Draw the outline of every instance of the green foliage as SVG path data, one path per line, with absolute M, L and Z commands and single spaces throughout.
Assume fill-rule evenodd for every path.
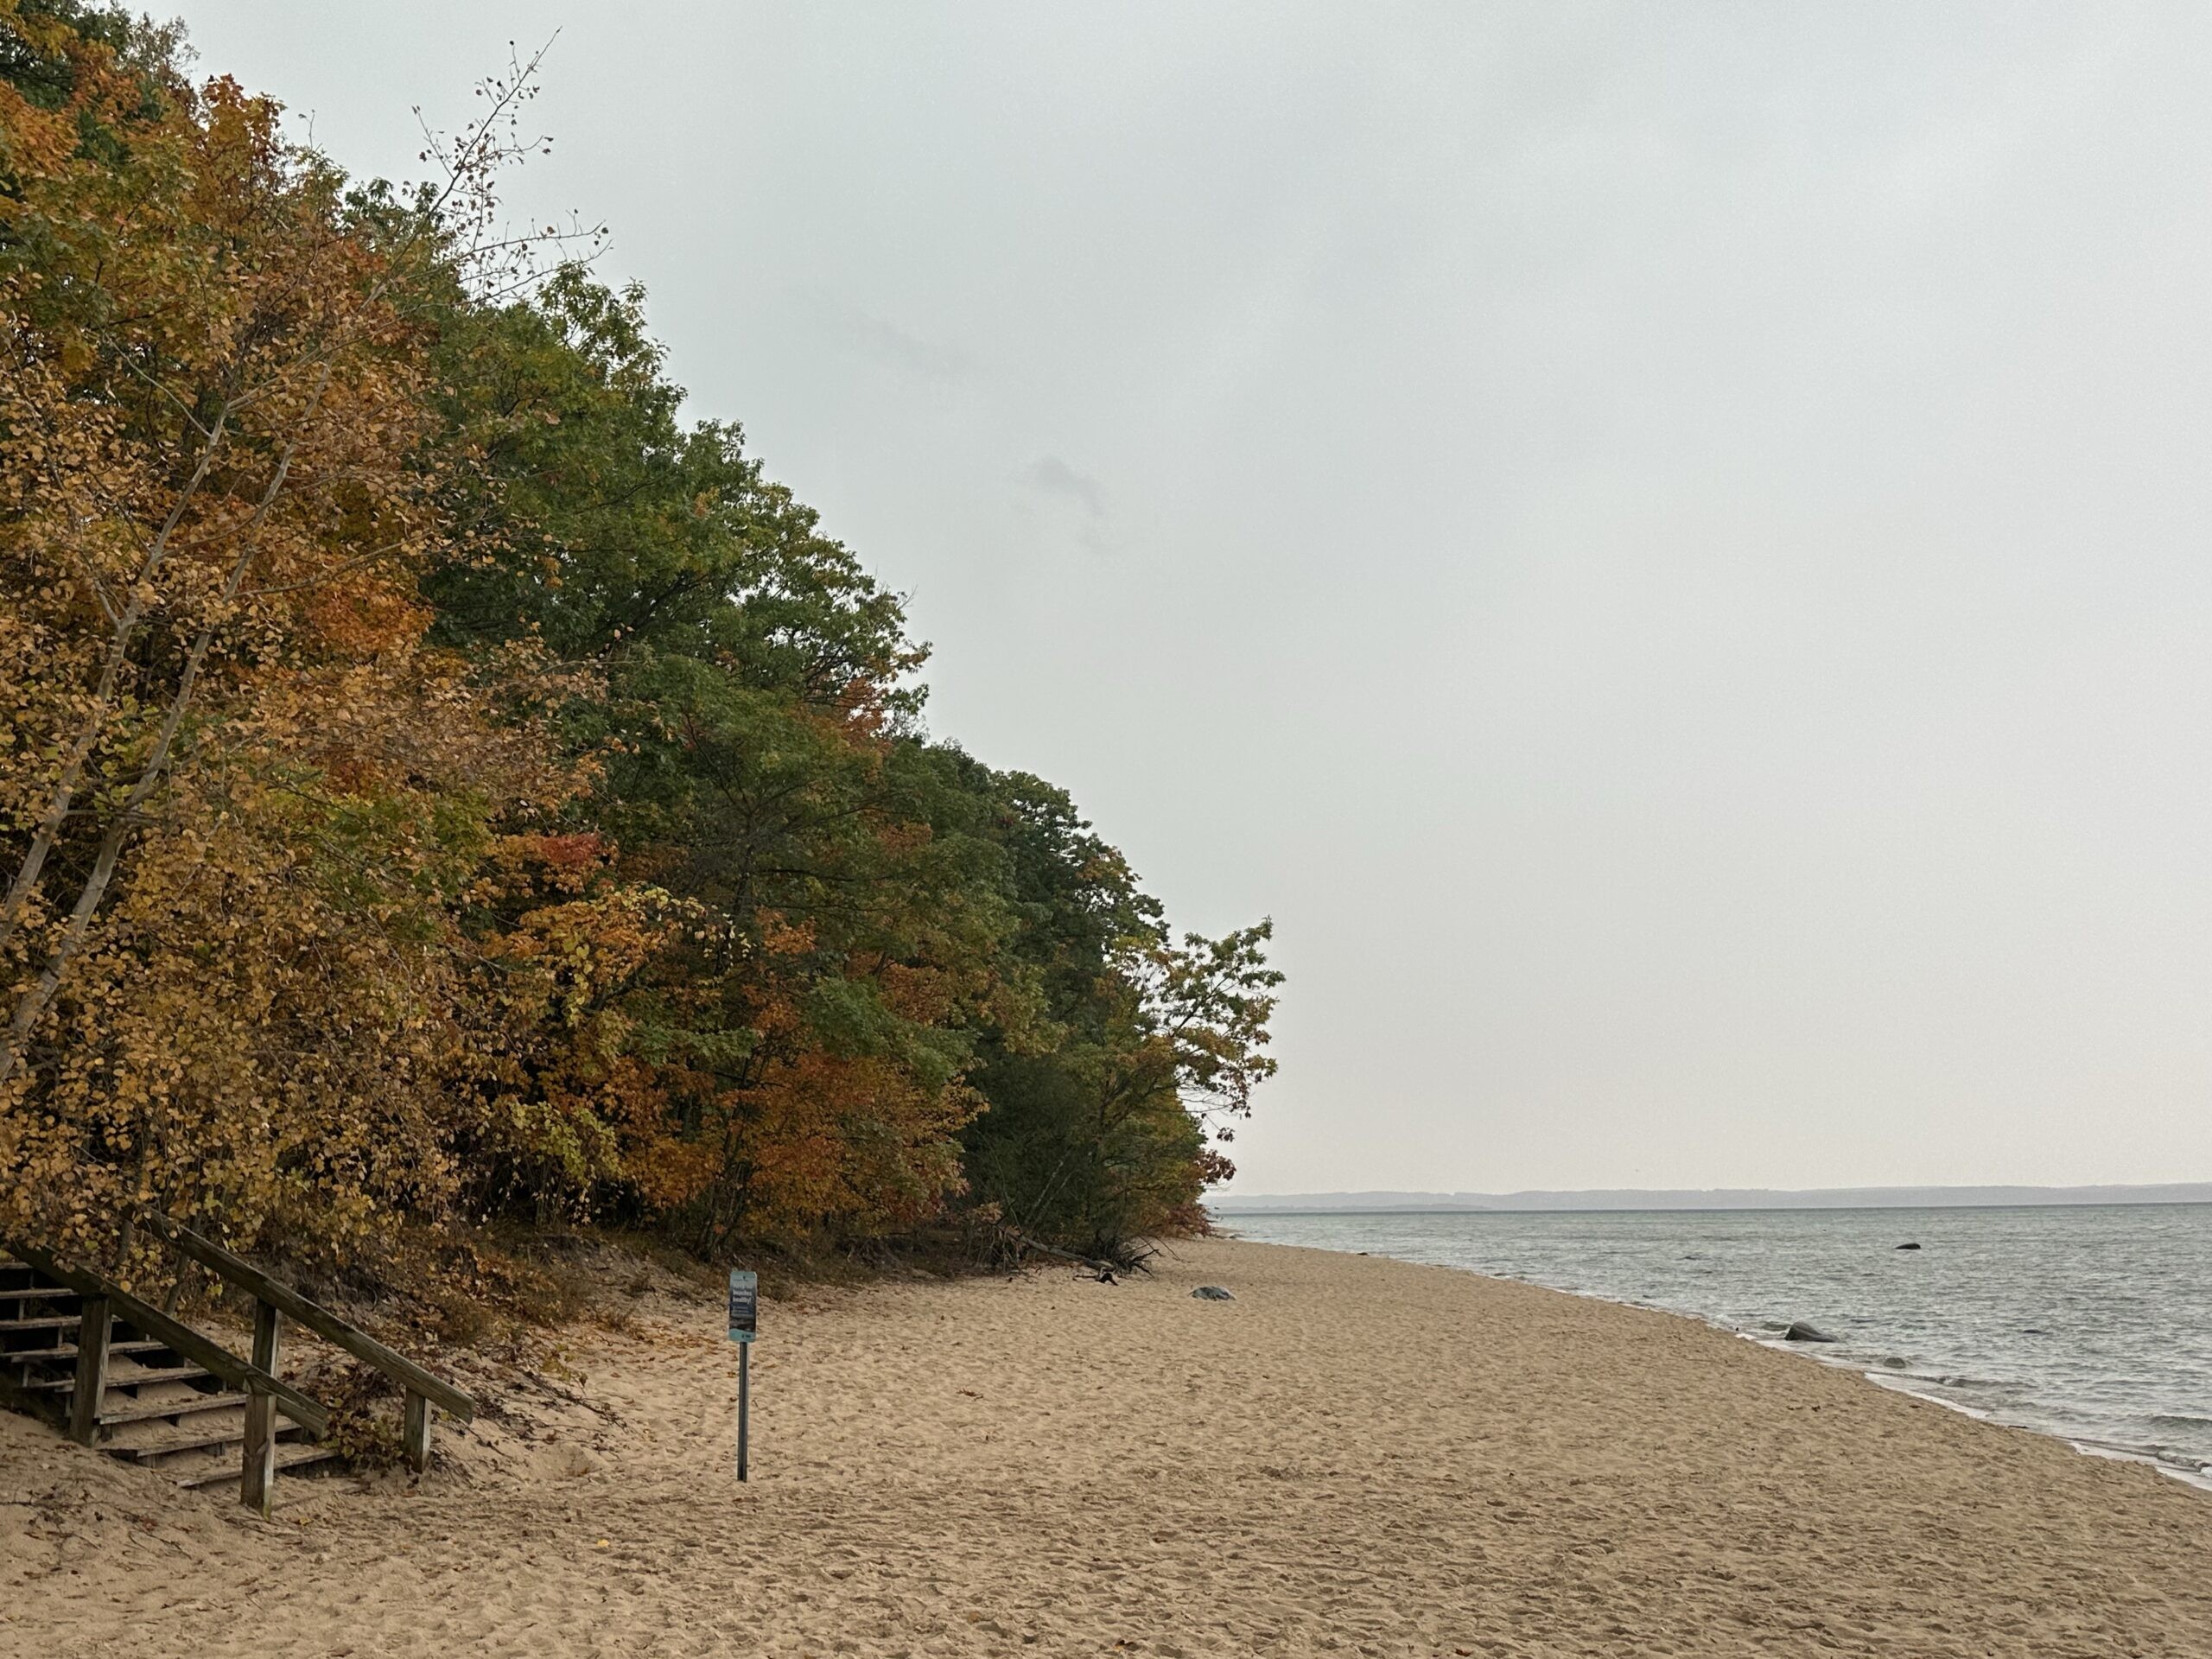
M 1125 861 L 1053 785 L 989 767 L 925 731 L 921 664 L 899 601 L 749 454 L 735 424 L 686 421 L 636 288 L 612 290 L 572 266 L 518 289 L 474 279 L 468 243 L 483 203 L 346 183 L 324 159 L 282 147 L 269 108 L 190 92 L 175 35 L 64 0 L 0 0 L 0 105 L 67 211 L 0 214 L 16 329 L 54 337 L 55 408 L 146 402 L 119 368 L 168 352 L 232 270 L 251 217 L 189 172 L 246 120 L 302 230 L 251 244 L 258 294 L 319 259 L 365 318 L 351 351 L 382 412 L 325 468 L 329 499 L 289 520 L 297 563 L 344 603 L 309 597 L 234 644 L 188 753 L 245 753 L 218 731 L 259 733 L 251 762 L 181 774 L 206 798 L 141 832 L 84 962 L 113 965 L 118 997 L 193 944 L 161 931 L 162 879 L 188 886 L 198 845 L 245 834 L 267 942 L 255 1017 L 264 1033 L 345 1027 L 351 1058 L 310 1068 L 336 1095 L 264 1091 L 225 1134 L 264 1135 L 262 1185 L 436 1212 L 442 1205 L 540 1218 L 598 1212 L 658 1225 L 706 1252 L 746 1239 L 851 1241 L 994 1214 L 1036 1239 L 1116 1255 L 1141 1234 L 1185 1225 L 1259 1080 L 1277 976 L 1264 965 L 1268 927 L 1178 943 Z M 24 633 L 19 655 L 54 709 L 80 706 L 103 649 L 99 619 L 56 588 L 47 626 L 77 631 L 66 661 Z M 194 425 L 150 401 L 168 435 L 115 538 L 127 566 L 192 468 Z M 111 798 L 162 707 L 122 698 L 89 761 Z M 16 1098 L 23 1122 L 60 1101 L 54 1080 L 98 1068 L 51 1039 Z M 407 1033 L 405 1112 L 354 1110 L 396 1051 L 376 1030 Z M 141 325 L 99 297 L 143 264 L 163 303 Z M 114 203 L 158 188 L 190 224 L 143 232 Z M 204 428 L 228 385 L 214 355 L 197 391 L 175 402 Z M 169 148 L 117 141 L 142 86 Z M 406 524 L 408 563 L 360 551 L 379 515 Z M 27 764 L 14 836 L 23 846 L 52 790 Z M 131 671 L 157 690 L 180 652 L 153 631 Z M 211 1178 L 191 1201 L 260 1216 L 311 1212 L 307 1200 L 249 1210 Z M 10 571 L 29 597 L 55 562 L 29 541 Z M 335 941 L 312 976 L 297 968 L 300 938 Z M 32 454 L 36 410 L 0 440 Z M 238 569 L 289 595 L 247 545 Z M 197 1158 L 189 1128 L 161 1157 Z M 373 1146 L 342 1125 L 391 1124 Z M 99 120 L 79 83 L 99 71 Z M 79 474 L 103 477 L 88 439 Z
M 52 111 L 67 103 L 79 79 L 68 45 L 77 41 L 99 44 L 119 54 L 129 54 L 146 33 L 123 5 L 88 6 L 79 0 L 22 0 L 13 17 L 0 17 L 0 81 L 16 88 L 33 107 Z

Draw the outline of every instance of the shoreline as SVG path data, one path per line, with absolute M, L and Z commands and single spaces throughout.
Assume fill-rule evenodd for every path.
M 1993 1413 L 1935 1393 L 1909 1387 L 1904 1381 L 1878 1370 L 1866 1370 L 1841 1360 L 1829 1361 L 1814 1353 L 1802 1356 L 1840 1370 L 1857 1371 L 1866 1382 L 1912 1399 L 1920 1400 L 1994 1427 L 2056 1440 L 2082 1456 L 2147 1466 L 2164 1476 L 2192 1489 L 2212 1494 L 2212 1478 L 2201 1469 L 2185 1466 L 2136 1448 L 2117 1443 L 2101 1442 L 2022 1423 L 2008 1422 Z
M 1878 1388 L 1939 1408 L 1992 1427 L 2056 1441 L 2087 1458 L 2145 1466 L 2186 1487 L 2212 1495 L 2212 1466 L 2177 1463 L 2144 1448 L 2119 1442 L 2101 1441 L 2029 1423 L 2009 1421 L 1997 1413 L 1913 1384 L 1911 1376 L 1866 1366 L 1860 1360 L 1827 1354 L 1824 1344 L 1791 1341 L 1742 1327 L 1694 1310 L 1618 1297 L 1451 1263 L 1426 1262 L 1372 1251 L 1348 1251 L 1248 1237 L 1217 1221 L 1216 1236 L 1264 1248 L 1319 1250 L 1323 1253 L 1391 1261 L 1586 1299 L 1607 1306 L 1683 1319 L 1770 1351 L 1852 1375 Z M 2196 1206 L 2205 1200 L 2140 1200 L 2151 1207 Z M 1244 1211 L 1254 1216 L 1331 1214 L 1335 1212 L 1287 1210 Z M 1457 1214 L 1459 1211 L 1382 1211 L 1346 1213 L 1404 1214 Z M 1795 1213 L 1804 1206 L 1779 1206 L 1760 1213 Z M 1868 1205 L 1865 1209 L 1888 1211 L 1920 1206 Z M 1984 1208 L 2057 1207 L 1992 1205 L 1959 1207 Z M 1644 1213 L 1648 1211 L 1593 1211 L 1576 1213 Z M 1748 1206 L 1724 1213 L 1749 1213 Z
M 2212 1649 L 2212 1507 L 2149 1469 L 2095 1459 L 1734 1338 L 1694 1319 L 1395 1258 L 1214 1238 L 1171 1244 L 1154 1276 L 1108 1287 L 1056 1268 L 1000 1278 L 803 1288 L 764 1309 L 753 1363 L 753 1481 L 733 1478 L 734 1369 L 718 1304 L 670 1281 L 643 1294 L 610 1268 L 602 1322 L 567 1332 L 559 1366 L 506 1381 L 428 1477 L 283 1484 L 273 1522 L 77 1449 L 27 1418 L 1 1417 L 0 1658 L 118 1649 L 141 1656 L 524 1656 L 773 1654 L 1435 1656 L 1916 1656 L 1920 1659 L 2199 1659 Z
M 1897 1395 L 1937 1406 L 1990 1427 L 2057 1441 L 2082 1456 L 2145 1465 L 2185 1486 L 2212 1495 L 2212 1475 L 2201 1466 L 2180 1464 L 2137 1446 L 2089 1439 L 2028 1423 L 2009 1421 L 1993 1411 L 1949 1397 L 1930 1389 L 1913 1387 L 1910 1376 L 1868 1367 L 1858 1360 L 1824 1353 L 1826 1344 L 1792 1342 L 1746 1329 L 1693 1310 L 1616 1297 L 1449 1263 L 1417 1262 L 1407 1257 L 1383 1255 L 1385 1259 L 1586 1299 L 1600 1304 L 1685 1319 L 1720 1334 L 1747 1341 L 1760 1348 L 1846 1373 Z M 1319 1246 L 1290 1244 L 1246 1237 L 1224 1227 L 1221 1236 L 1264 1248 L 1318 1249 L 1325 1253 L 1375 1258 L 1377 1253 L 1339 1251 Z
M 2058 1441 L 2082 1456 L 2143 1464 L 2184 1486 L 2212 1494 L 2212 1463 L 2183 1448 L 2099 1434 L 2067 1421 L 2066 1405 L 2044 1403 L 2051 1390 L 2010 1408 L 1960 1396 L 1948 1389 L 1962 1382 L 1988 1383 L 1948 1374 L 1962 1362 L 1957 1354 L 1939 1361 L 1942 1371 L 1903 1370 L 1870 1357 L 1892 1339 L 1902 1344 L 1911 1338 L 1896 1336 L 1871 1344 L 1859 1335 L 1836 1344 L 1784 1340 L 1779 1319 L 1754 1325 L 1693 1306 L 1665 1302 L 1547 1281 L 1488 1263 L 1481 1265 L 1376 1250 L 1392 1259 L 1688 1319 L 1707 1329 L 1834 1370 L 1852 1373 L 1889 1391 L 1941 1406 L 1972 1420 Z M 1430 1210 L 1351 1212 L 1281 1210 L 1222 1216 L 1216 1223 L 1224 1234 L 1244 1242 L 1365 1255 L 1342 1244 L 1254 1237 L 1238 1230 L 1239 1222 L 1282 1218 L 1336 1222 L 1373 1215 L 1379 1218 L 1473 1215 L 1490 1219 L 1490 1212 Z M 1872 1206 L 1863 1211 L 1818 1209 L 1513 1212 L 1554 1220 L 1568 1215 L 1721 1217 L 1912 1213 L 1892 1206 Z M 1963 1209 L 1990 1211 L 2113 1208 L 2155 1210 L 2207 1208 L 2194 1201 L 2127 1205 L 2041 1205 L 1925 1206 L 1929 1213 L 1942 1214 Z M 1980 1349 L 1963 1360 L 1968 1366 L 2005 1357 Z

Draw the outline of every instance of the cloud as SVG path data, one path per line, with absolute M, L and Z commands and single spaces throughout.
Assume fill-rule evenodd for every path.
M 1046 455 L 1034 461 L 1020 474 L 1023 481 L 1038 490 L 1071 500 L 1081 505 L 1089 518 L 1098 521 L 1105 517 L 1103 488 L 1095 480 L 1078 472 L 1056 456 Z
M 964 352 L 925 340 L 888 321 L 817 290 L 804 296 L 819 322 L 880 365 L 931 380 L 950 381 L 965 378 L 974 367 L 972 359 Z

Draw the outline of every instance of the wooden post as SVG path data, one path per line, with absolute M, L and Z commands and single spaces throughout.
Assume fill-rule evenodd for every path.
M 281 1316 L 279 1310 L 269 1303 L 256 1300 L 251 1363 L 258 1369 L 273 1376 L 276 1375 Z
M 249 1378 L 240 1487 L 241 1503 L 266 1519 L 272 1510 L 275 1475 L 276 1400 L 273 1393 Z M 276 1373 L 281 1314 L 271 1304 L 256 1300 L 251 1362 L 257 1370 L 273 1377 Z
M 69 1431 L 72 1439 L 88 1446 L 95 1443 L 105 1387 L 112 1319 L 111 1305 L 106 1296 L 87 1295 L 81 1299 L 75 1376 L 73 1389 Z
M 403 1442 L 405 1460 L 409 1467 L 418 1475 L 426 1471 L 429 1458 L 430 1421 L 430 1402 L 423 1396 L 409 1389 L 405 1395 Z
M 276 1397 L 257 1380 L 249 1378 L 240 1491 L 242 1503 L 265 1519 L 270 1516 L 275 1471 L 275 1439 Z

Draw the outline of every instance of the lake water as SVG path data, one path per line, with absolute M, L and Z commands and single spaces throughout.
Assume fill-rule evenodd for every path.
M 1906 1210 L 1438 1213 L 1237 1212 L 1221 1218 L 1237 1236 L 1440 1264 L 1685 1314 L 1769 1342 L 1801 1319 L 1841 1339 L 1836 1345 L 1785 1345 L 2000 1421 L 2063 1437 L 2088 1450 L 2147 1457 L 2200 1484 L 2212 1483 L 2212 1205 Z

